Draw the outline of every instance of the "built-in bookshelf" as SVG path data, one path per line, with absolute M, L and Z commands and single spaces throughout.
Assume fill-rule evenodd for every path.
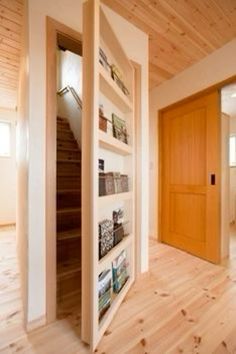
M 108 125 L 106 133 L 99 128 L 98 136 L 99 142 L 99 158 L 104 159 L 106 171 L 113 171 L 123 173 L 128 176 L 129 186 L 129 190 L 123 193 L 112 194 L 98 197 L 98 222 L 105 217 L 109 218 L 109 212 L 118 206 L 124 209 L 124 218 L 128 223 L 128 234 L 103 257 L 102 259 L 98 260 L 97 273 L 98 278 L 103 271 L 111 271 L 111 289 L 110 294 L 111 298 L 109 306 L 100 320 L 98 315 L 97 320 L 98 339 L 101 337 L 108 326 L 134 280 L 134 252 L 135 232 L 134 227 L 135 223 L 134 216 L 134 194 L 133 190 L 135 181 L 134 164 L 134 147 L 133 127 L 134 123 L 133 108 L 133 68 L 123 49 L 120 44 L 102 10 L 100 12 L 100 49 L 106 55 L 109 66 L 105 64 L 99 63 L 99 86 L 100 92 L 99 103 L 103 105 L 104 113 L 108 120 Z M 127 278 L 118 293 L 114 292 L 114 271 L 113 264 L 124 251 L 126 256 L 126 266 Z M 124 123 L 127 134 L 127 141 L 125 142 L 121 139 L 114 136 L 114 124 L 112 127 L 112 117 L 113 113 L 125 122 Z M 126 94 L 112 77 L 110 65 L 115 65 L 121 73 L 122 81 L 126 90 Z
M 99 41 L 97 31 L 90 25 L 90 32 L 84 32 L 85 43 L 84 52 L 93 50 L 86 39 L 93 35 L 96 43 L 93 49 L 94 58 L 97 62 L 93 64 L 94 69 L 85 71 L 95 85 L 86 85 L 83 106 L 84 111 L 83 122 L 85 135 L 84 158 L 90 161 L 84 168 L 84 180 L 82 224 L 82 229 L 88 238 L 84 244 L 82 251 L 84 255 L 88 255 L 90 267 L 88 271 L 83 268 L 83 275 L 82 293 L 86 289 L 87 299 L 84 295 L 84 308 L 82 295 L 82 315 L 92 319 L 92 326 L 82 329 L 82 339 L 90 341 L 91 347 L 94 350 L 114 316 L 134 281 L 135 275 L 134 263 L 135 245 L 135 164 L 134 109 L 134 70 L 132 65 L 115 34 L 102 9 L 94 1 L 92 10 L 99 13 Z M 125 232 L 123 236 L 104 256 L 100 257 L 99 243 L 100 239 L 99 224 L 105 220 L 111 220 L 113 214 L 116 209 L 122 209 L 124 216 Z M 100 195 L 99 184 L 99 172 L 98 163 L 99 159 L 104 161 L 104 174 L 115 173 L 126 177 L 128 188 L 108 195 Z M 104 291 L 104 302 L 109 300 L 108 305 L 101 315 L 100 308 L 101 304 L 100 289 L 101 279 L 108 279 L 107 285 Z M 88 15 L 92 11 L 89 7 L 85 16 L 84 23 L 90 23 L 95 20 Z M 101 129 L 100 122 L 101 107 L 106 121 L 105 128 Z M 122 134 L 116 132 L 115 120 L 122 122 Z M 107 58 L 108 65 L 103 65 L 100 56 L 100 50 Z M 91 62 L 87 61 L 84 65 L 91 69 Z M 92 109 L 88 109 L 88 103 L 92 104 Z M 85 259 L 82 268 L 88 264 Z M 117 267 L 121 258 L 121 268 Z

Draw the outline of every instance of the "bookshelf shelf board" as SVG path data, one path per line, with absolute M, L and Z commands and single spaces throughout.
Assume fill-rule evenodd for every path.
M 98 197 L 99 201 L 99 206 L 102 207 L 104 205 L 111 203 L 119 202 L 120 201 L 124 201 L 132 199 L 133 194 L 131 193 L 133 192 L 122 192 L 124 193 L 120 193 L 103 196 Z
M 99 131 L 99 145 L 100 147 L 124 156 L 131 155 L 133 150 L 132 147 L 128 145 L 108 134 L 100 130 Z
M 115 105 L 122 111 L 125 113 L 131 112 L 133 110 L 132 103 L 129 99 L 121 90 L 114 81 L 104 67 L 100 64 L 99 67 L 100 85 L 100 89 L 103 94 Z
M 98 275 L 107 267 L 109 267 L 110 269 L 111 263 L 111 262 L 125 249 L 130 245 L 133 239 L 133 235 L 132 234 L 128 234 L 130 235 L 124 237 L 122 241 L 120 242 L 113 248 L 100 260 L 99 259 L 98 271 Z
M 100 338 L 102 336 L 112 320 L 114 316 L 114 315 L 127 294 L 133 282 L 134 281 L 132 277 L 130 277 L 122 289 L 119 294 L 114 294 L 113 298 L 112 296 L 112 301 L 111 306 L 106 313 L 102 319 L 99 324 L 99 334 Z

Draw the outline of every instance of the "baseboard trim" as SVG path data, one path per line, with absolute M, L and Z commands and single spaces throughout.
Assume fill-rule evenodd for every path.
M 39 318 L 27 323 L 26 329 L 28 333 L 29 332 L 30 332 L 43 326 L 46 325 L 46 316 L 43 316 Z

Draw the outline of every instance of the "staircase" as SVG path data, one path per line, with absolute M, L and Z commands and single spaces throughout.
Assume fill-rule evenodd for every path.
M 59 117 L 57 119 L 57 296 L 58 302 L 61 302 L 69 296 L 80 292 L 81 286 L 81 153 L 70 127 L 68 119 Z

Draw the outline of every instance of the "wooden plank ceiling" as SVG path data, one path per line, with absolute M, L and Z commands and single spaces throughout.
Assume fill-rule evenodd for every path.
M 189 67 L 236 37 L 236 0 L 101 0 L 105 4 L 149 35 L 149 61 L 150 89 L 171 78 L 185 69 Z
M 17 102 L 17 96 L 19 76 L 20 57 L 21 47 L 21 37 L 23 6 L 23 0 L 0 0 L 0 107 L 15 109 Z

